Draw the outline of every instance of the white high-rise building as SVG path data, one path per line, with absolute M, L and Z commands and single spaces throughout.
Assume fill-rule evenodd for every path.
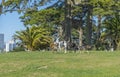
M 0 51 L 3 51 L 4 49 L 4 34 L 0 34 Z
M 15 44 L 14 40 L 12 40 L 7 43 L 6 44 L 6 52 L 12 51 L 15 47 L 16 44 Z

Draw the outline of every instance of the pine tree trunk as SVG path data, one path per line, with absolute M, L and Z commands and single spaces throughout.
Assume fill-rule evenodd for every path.
M 101 20 L 101 15 L 98 15 L 98 23 L 97 32 L 96 45 L 96 50 L 99 50 L 100 44 L 100 32 Z
M 92 38 L 92 9 L 91 5 L 88 5 L 87 8 L 88 8 L 87 15 L 87 39 L 86 37 L 87 41 L 87 45 L 91 46 Z
M 71 43 L 71 28 L 72 24 L 71 19 L 72 15 L 71 17 L 71 2 L 70 4 L 69 0 L 65 0 L 65 30 L 64 28 L 65 32 L 64 30 L 65 34 L 64 37 L 66 42 L 69 43 Z M 68 48 L 69 48 L 69 47 L 68 46 Z
M 100 37 L 100 32 L 101 20 L 101 15 L 98 15 L 98 24 L 97 35 L 97 39 L 101 38 Z
M 82 40 L 83 36 L 82 23 L 82 17 L 80 17 L 80 22 L 79 29 L 78 33 L 79 31 L 79 47 L 83 46 L 82 45 L 82 41 L 83 39 Z

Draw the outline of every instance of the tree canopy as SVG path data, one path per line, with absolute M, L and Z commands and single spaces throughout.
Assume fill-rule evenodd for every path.
M 15 11 L 24 13 L 22 14 L 24 15 L 20 17 L 21 21 L 23 22 L 25 26 L 30 27 L 27 25 L 36 25 L 42 27 L 43 27 L 50 32 L 51 32 L 51 35 L 57 31 L 53 28 L 55 27 L 53 26 L 62 27 L 63 32 L 62 36 L 67 43 L 71 43 L 74 39 L 75 36 L 78 40 L 79 38 L 79 46 L 88 45 L 92 48 L 93 46 L 97 49 L 101 48 L 101 43 L 106 45 L 105 41 L 110 39 L 106 38 L 109 34 L 111 39 L 111 40 L 116 41 L 111 44 L 116 50 L 119 46 L 117 43 L 119 39 L 120 41 L 119 33 L 119 29 L 120 5 L 120 1 L 118 0 L 6 0 L 8 1 L 3 0 L 0 7 L 1 8 L 1 12 L 4 13 L 10 11 L 10 12 Z M 108 45 L 110 46 L 109 42 L 107 42 Z M 43 9 L 42 6 L 45 6 Z M 111 38 L 111 37 L 115 37 L 116 38 Z M 72 47 L 68 47 L 68 49 L 70 48 Z M 78 35 L 77 33 L 78 31 Z

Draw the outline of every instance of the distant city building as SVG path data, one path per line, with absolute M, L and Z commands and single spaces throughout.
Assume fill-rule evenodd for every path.
M 4 34 L 0 34 L 0 51 L 3 51 L 4 49 Z
M 6 50 L 5 48 L 6 52 L 13 51 L 13 49 L 14 49 L 16 45 L 14 41 L 15 40 L 10 40 L 10 41 L 6 43 Z

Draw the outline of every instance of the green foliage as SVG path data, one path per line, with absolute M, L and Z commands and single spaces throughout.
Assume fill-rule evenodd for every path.
M 6 12 L 4 13 L 9 12 L 17 11 L 20 12 L 24 12 L 29 9 L 33 10 L 37 9 L 35 10 L 39 9 L 39 7 L 46 5 L 46 4 L 51 2 L 53 0 L 2 0 L 2 6 L 4 6 L 3 13 Z
M 50 44 L 52 40 L 50 36 L 49 37 L 49 32 L 45 29 L 39 26 L 33 26 L 31 27 L 26 27 L 26 30 L 21 31 L 17 31 L 15 35 L 14 36 L 15 39 L 19 39 L 22 43 L 25 48 L 32 51 L 34 50 L 43 49 L 50 46 L 48 45 Z
M 117 11 L 118 10 L 120 10 L 119 3 L 120 1 L 118 0 L 91 0 L 90 4 L 91 3 L 93 5 L 94 9 L 93 11 L 94 15 L 102 15 L 100 16 L 110 15 Z
M 61 15 L 64 13 L 60 12 L 60 9 L 57 9 L 51 8 L 49 9 L 45 9 L 38 11 L 26 11 L 26 13 L 22 16 L 20 18 L 22 22 L 24 22 L 25 25 L 29 25 L 38 24 L 36 25 L 45 24 L 46 22 L 46 24 L 50 23 L 55 24 L 61 24 L 59 23 L 63 20 L 61 20 L 63 16 Z
M 17 46 L 19 47 L 15 47 L 12 52 L 16 52 L 25 51 L 24 47 Z
M 110 17 L 106 20 L 104 21 L 104 25 L 103 29 L 104 27 L 104 32 L 102 33 L 102 37 L 104 37 L 104 39 L 108 39 L 111 40 L 109 39 L 113 40 L 109 42 L 115 41 L 115 43 L 118 47 L 119 46 L 120 40 L 120 15 L 116 14 Z
M 74 29 L 72 29 L 72 38 L 74 39 L 78 39 L 79 35 L 78 36 L 78 31 Z
M 28 11 L 30 10 L 26 11 L 26 13 L 22 16 L 20 18 L 21 20 L 26 26 L 31 25 L 38 25 L 46 29 L 47 29 L 48 33 L 49 31 L 51 36 L 52 35 L 55 33 L 56 33 L 56 29 L 54 29 L 54 26 L 57 26 L 55 25 L 59 26 L 63 20 L 64 18 L 64 13 L 62 8 L 51 8 L 49 9 L 44 9 L 39 11 L 33 10 L 35 11 Z

